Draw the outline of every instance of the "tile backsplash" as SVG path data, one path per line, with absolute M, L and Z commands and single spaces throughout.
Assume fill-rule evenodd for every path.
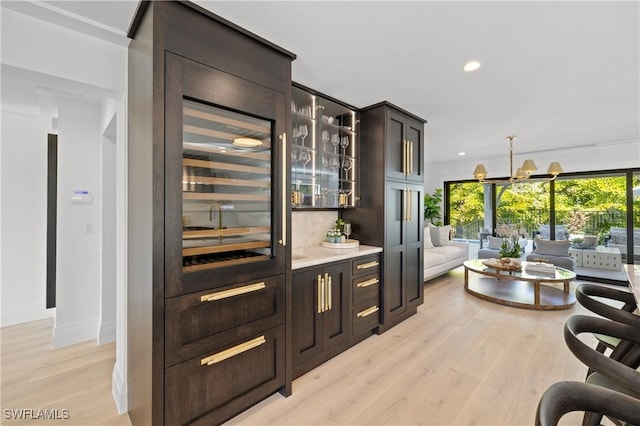
M 338 211 L 294 211 L 292 214 L 292 249 L 294 252 L 298 249 L 310 246 L 318 246 L 325 237 L 328 229 L 335 226 L 335 222 L 338 218 Z

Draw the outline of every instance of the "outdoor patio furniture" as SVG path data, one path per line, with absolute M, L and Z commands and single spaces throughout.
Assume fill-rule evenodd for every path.
M 574 271 L 575 264 L 573 259 L 569 254 L 570 243 L 568 240 L 558 241 L 544 240 L 537 237 L 534 241 L 534 245 L 535 249 L 526 257 L 526 261 L 540 261 L 553 264 L 554 265 Z

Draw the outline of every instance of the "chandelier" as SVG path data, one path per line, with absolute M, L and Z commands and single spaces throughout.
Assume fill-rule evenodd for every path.
M 529 159 L 525 160 L 522 166 L 516 170 L 515 175 L 513 171 L 513 142 L 516 136 L 508 136 L 506 138 L 509 142 L 510 148 L 509 152 L 510 170 L 509 179 L 486 179 L 488 172 L 483 164 L 478 164 L 475 168 L 473 173 L 475 178 L 481 183 L 502 184 L 511 184 L 523 181 L 529 179 L 534 172 L 537 171 L 537 167 L 533 161 Z M 559 162 L 552 162 L 547 170 L 547 174 L 553 176 L 549 178 L 537 179 L 536 180 L 550 181 L 555 179 L 559 174 L 563 172 Z

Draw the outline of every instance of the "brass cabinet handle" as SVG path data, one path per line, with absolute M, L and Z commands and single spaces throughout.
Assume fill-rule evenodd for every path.
M 411 140 L 409 143 L 409 174 L 413 174 L 413 160 L 414 162 L 413 155 L 413 148 L 414 144 Z
M 215 364 L 225 360 L 259 346 L 266 342 L 265 336 L 263 335 L 223 351 L 217 353 L 207 357 L 201 359 L 201 366 L 207 365 L 207 366 Z
M 374 313 L 378 311 L 379 309 L 379 307 L 377 306 L 373 306 L 369 308 L 357 313 L 357 317 L 362 318 Z
M 403 196 L 403 220 L 404 222 L 408 221 L 408 207 L 407 192 L 406 187 L 403 191 L 402 198 Z
M 374 278 L 372 279 L 371 279 L 357 283 L 356 286 L 359 288 L 363 288 L 379 283 L 379 279 L 378 278 Z
M 324 310 L 324 281 L 321 276 L 322 275 L 318 275 L 317 278 L 317 289 L 318 302 L 317 312 L 321 314 Z
M 217 292 L 204 295 L 200 298 L 201 302 L 208 302 L 215 301 L 231 297 L 248 293 L 260 290 L 265 288 L 266 286 L 264 282 L 259 282 L 261 283 L 257 283 L 231 289 Z
M 325 311 L 331 310 L 332 304 L 331 297 L 332 299 L 332 277 L 327 273 L 325 273 L 325 277 L 326 297 L 326 307 Z
M 402 154 L 403 158 L 403 162 L 402 171 L 404 175 L 406 175 L 407 159 L 407 141 L 405 140 L 403 140 L 403 152 Z
M 282 185 L 282 192 L 281 196 L 282 200 L 282 209 L 281 213 L 282 217 L 282 225 L 281 238 L 279 242 L 282 246 L 286 246 L 287 218 L 287 203 L 288 199 L 284 194 L 288 194 L 287 175 L 287 145 L 286 132 L 279 135 L 279 138 L 282 142 Z
M 413 202 L 412 197 L 412 190 L 408 190 L 408 208 L 407 212 L 408 220 L 406 221 L 412 221 L 412 216 L 413 210 L 412 212 L 413 205 L 412 207 Z
M 369 269 L 367 268 L 375 267 L 379 265 L 379 262 L 377 261 L 371 261 L 373 262 L 369 262 L 357 265 L 356 268 L 358 270 Z

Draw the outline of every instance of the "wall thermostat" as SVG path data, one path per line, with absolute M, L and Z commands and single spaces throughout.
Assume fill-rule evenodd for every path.
M 92 193 L 88 190 L 71 190 L 70 193 L 70 200 L 72 204 L 88 204 L 92 203 L 93 199 Z

